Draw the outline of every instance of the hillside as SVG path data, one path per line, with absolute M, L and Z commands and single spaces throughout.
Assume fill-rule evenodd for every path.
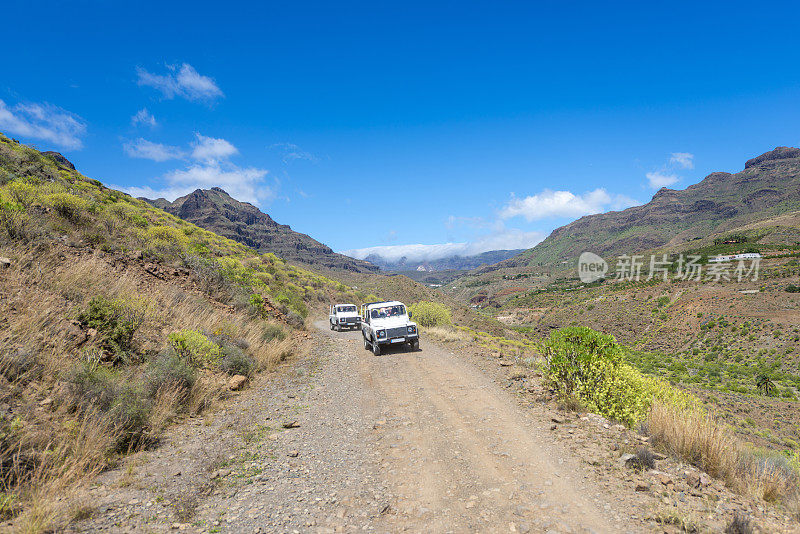
M 364 259 L 377 266 L 386 271 L 395 272 L 421 271 L 434 272 L 449 270 L 469 270 L 497 263 L 511 258 L 524 251 L 524 249 L 518 250 L 495 250 L 467 256 L 456 255 L 430 260 L 418 261 L 410 260 L 404 257 L 397 260 L 387 259 L 378 254 L 371 254 Z
M 160 198 L 155 200 L 143 199 L 156 207 L 217 234 L 244 244 L 263 253 L 270 252 L 286 260 L 307 265 L 343 271 L 366 272 L 376 272 L 379 268 L 364 261 L 355 259 L 336 253 L 327 246 L 304 234 L 294 231 L 287 225 L 280 224 L 251 204 L 234 199 L 219 187 L 206 190 L 199 189 L 172 202 Z
M 759 223 L 759 239 L 768 242 L 772 233 L 778 242 L 800 243 L 800 231 L 796 226 L 786 225 L 779 216 L 800 209 L 800 148 L 779 147 L 747 161 L 744 170 L 738 173 L 715 172 L 683 190 L 661 188 L 647 204 L 620 211 L 586 216 L 553 231 L 541 244 L 517 256 L 483 270 L 487 271 L 506 268 L 521 268 L 552 265 L 567 261 L 572 264 L 583 251 L 592 251 L 604 257 L 613 257 L 623 254 L 633 254 L 664 246 L 676 249 L 708 236 L 729 234 Z M 775 219 L 774 225 L 764 223 Z
M 90 505 L 67 498 L 92 477 L 129 453 L 156 446 L 171 420 L 196 414 L 241 389 L 261 371 L 272 370 L 305 343 L 305 317 L 323 302 L 367 298 L 338 282 L 290 265 L 271 253 L 264 254 L 203 229 L 79 173 L 61 154 L 34 150 L 0 135 L 0 436 L 0 530 L 43 532 L 61 531 L 68 520 L 87 515 Z

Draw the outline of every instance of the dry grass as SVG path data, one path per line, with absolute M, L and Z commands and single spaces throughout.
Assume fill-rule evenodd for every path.
M 653 512 L 647 519 L 654 521 L 661 525 L 672 525 L 682 532 L 693 533 L 700 532 L 701 528 L 700 524 L 694 517 L 680 513 L 678 510 L 661 508 Z
M 682 410 L 665 404 L 657 403 L 651 408 L 647 421 L 647 429 L 653 444 L 658 446 L 700 468 L 715 477 L 727 478 L 735 469 L 738 452 L 735 438 L 730 430 L 714 422 L 707 414 Z
M 161 433 L 173 419 L 178 412 L 180 408 L 185 402 L 189 394 L 183 386 L 174 384 L 164 384 L 157 392 L 148 419 L 148 425 L 151 432 L 157 435 Z
M 748 449 L 739 442 L 729 428 L 717 422 L 708 414 L 690 411 L 658 403 L 651 408 L 645 427 L 653 445 L 696 466 L 713 476 L 722 479 L 728 486 L 741 493 L 772 503 L 782 503 L 796 517 L 800 518 L 800 473 L 781 455 Z
M 33 533 L 59 529 L 86 505 L 66 498 L 74 486 L 87 478 L 95 475 L 105 468 L 109 460 L 107 453 L 113 441 L 111 426 L 106 418 L 94 412 L 89 412 L 75 418 L 63 420 L 63 426 L 70 430 L 66 432 L 50 432 L 47 436 L 30 433 L 17 442 L 14 450 L 4 452 L 3 458 L 14 458 L 19 461 L 12 469 L 16 492 L 20 501 L 25 505 L 23 513 L 15 521 L 15 526 L 20 532 Z M 49 439 L 49 445 L 40 450 L 39 461 L 30 469 L 29 447 L 41 439 Z
M 427 335 L 436 340 L 447 343 L 452 342 L 468 342 L 472 340 L 472 337 L 466 332 L 451 327 L 439 326 L 435 326 L 433 327 L 424 327 L 423 332 Z
M 118 420 L 110 420 L 109 415 L 73 405 L 65 380 L 79 364 L 100 353 L 100 347 L 90 341 L 77 348 L 69 336 L 70 320 L 96 296 L 121 302 L 139 324 L 133 340 L 137 348 L 134 358 L 118 367 L 103 366 L 115 388 L 137 384 L 147 374 L 147 355 L 155 355 L 163 346 L 168 333 L 181 329 L 194 329 L 216 334 L 225 334 L 241 343 L 258 363 L 259 369 L 272 369 L 291 354 L 295 343 L 286 327 L 273 326 L 268 336 L 265 332 L 269 323 L 210 299 L 201 292 L 182 288 L 176 283 L 157 281 L 131 268 L 116 268 L 100 255 L 58 257 L 58 252 L 4 247 L 3 254 L 13 258 L 13 265 L 0 277 L 0 309 L 15 311 L 5 315 L 0 341 L 0 400 L 13 402 L 18 424 L 0 440 L 1 492 L 13 496 L 17 515 L 13 524 L 19 532 L 59 531 L 70 521 L 90 513 L 85 504 L 70 499 L 76 488 L 113 462 L 121 428 Z M 199 413 L 227 395 L 226 374 L 201 370 L 189 391 L 175 384 L 164 384 L 147 404 L 145 441 L 132 443 L 133 451 L 144 442 L 152 443 L 179 412 Z M 47 398 L 46 410 L 40 403 Z M 9 420 L 0 420 L 7 427 Z

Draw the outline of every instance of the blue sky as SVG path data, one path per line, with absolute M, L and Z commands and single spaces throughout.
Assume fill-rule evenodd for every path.
M 419 257 L 531 246 L 556 227 L 582 215 L 647 201 L 661 184 L 681 189 L 713 171 L 741 171 L 745 160 L 780 145 L 800 146 L 800 69 L 796 68 L 800 42 L 797 4 L 696 3 L 464 2 L 250 2 L 39 2 L 4 5 L 3 60 L 0 72 L 0 131 L 40 148 L 63 151 L 84 174 L 137 194 L 176 196 L 200 187 L 221 186 L 241 200 L 253 202 L 278 221 L 341 250 L 390 246 L 385 255 L 413 254 Z

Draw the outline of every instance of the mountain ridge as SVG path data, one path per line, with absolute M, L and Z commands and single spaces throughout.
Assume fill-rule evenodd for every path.
M 576 259 L 582 251 L 591 251 L 604 256 L 635 253 L 668 245 L 677 247 L 712 234 L 721 234 L 792 211 L 800 210 L 800 148 L 778 147 L 746 161 L 744 170 L 737 173 L 715 172 L 682 190 L 660 188 L 648 203 L 623 210 L 584 216 L 555 230 L 541 243 L 517 256 L 494 265 L 483 268 L 478 272 L 488 272 L 499 269 L 553 264 Z M 796 237 L 800 241 L 800 229 Z
M 234 199 L 220 187 L 214 187 L 210 189 L 198 189 L 171 202 L 163 198 L 153 199 L 141 198 L 145 201 L 158 208 L 213 232 L 246 245 L 263 253 L 271 252 L 286 260 L 339 271 L 377 272 L 379 268 L 365 261 L 352 258 L 336 253 L 329 247 L 305 234 L 292 230 L 290 226 L 278 223 L 268 215 L 252 204 Z

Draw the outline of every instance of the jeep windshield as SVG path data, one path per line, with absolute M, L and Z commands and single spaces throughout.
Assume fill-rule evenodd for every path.
M 341 313 L 352 312 L 354 312 L 353 313 L 357 311 L 355 306 L 338 306 L 337 308 L 337 312 Z
M 406 314 L 405 306 L 401 305 L 392 305 L 394 306 L 381 307 L 372 309 L 369 316 L 373 319 L 379 319 L 391 317 L 401 316 Z

